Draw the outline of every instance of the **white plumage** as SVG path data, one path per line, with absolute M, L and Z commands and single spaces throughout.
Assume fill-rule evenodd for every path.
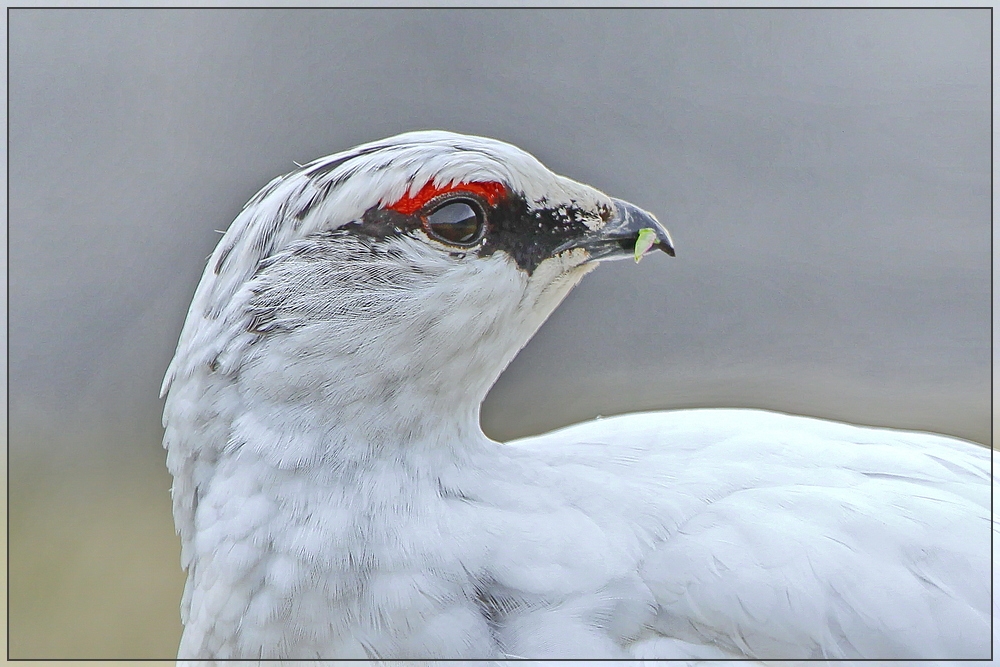
M 189 575 L 182 605 L 181 659 L 265 658 L 480 659 L 526 658 L 989 659 L 991 650 L 991 494 L 990 449 L 941 436 L 867 428 L 751 410 L 693 410 L 636 414 L 600 420 L 504 445 L 488 440 L 478 427 L 479 405 L 496 378 L 573 286 L 601 260 L 627 256 L 641 227 L 655 229 L 658 247 L 673 254 L 669 234 L 650 214 L 548 171 L 531 156 L 502 142 L 441 132 L 409 133 L 321 159 L 269 184 L 249 203 L 217 246 L 198 288 L 166 379 L 165 436 L 183 564 Z

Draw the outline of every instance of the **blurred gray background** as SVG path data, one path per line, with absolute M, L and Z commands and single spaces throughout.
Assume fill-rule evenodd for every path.
M 483 407 L 483 427 L 498 440 L 534 433 L 587 418 L 638 409 L 713 406 L 760 407 L 871 424 L 936 431 L 990 442 L 991 10 L 43 10 L 11 9 L 9 15 L 9 273 L 10 657 L 172 657 L 180 631 L 177 607 L 182 583 L 160 442 L 158 388 L 206 257 L 244 202 L 271 178 L 313 158 L 402 131 L 433 127 L 486 135 L 516 143 L 559 172 L 654 211 L 674 234 L 679 256 L 609 264 L 587 278 L 504 374 Z

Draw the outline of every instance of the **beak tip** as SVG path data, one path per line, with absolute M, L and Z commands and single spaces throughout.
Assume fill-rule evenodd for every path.
M 651 249 L 660 249 L 671 257 L 675 257 L 675 248 L 670 233 L 662 223 L 653 214 L 625 201 L 619 200 L 614 200 L 620 222 L 619 229 L 626 230 L 635 233 L 641 233 L 642 229 L 648 229 L 655 233 L 655 242 L 644 247 Z

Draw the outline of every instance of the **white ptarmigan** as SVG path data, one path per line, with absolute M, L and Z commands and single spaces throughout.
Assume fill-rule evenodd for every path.
M 247 204 L 215 249 L 198 287 L 164 383 L 167 462 L 173 477 L 174 514 L 188 578 L 182 602 L 181 659 L 488 659 L 520 658 L 989 659 L 991 654 L 991 450 L 943 436 L 868 428 L 752 410 L 691 410 L 635 414 L 598 421 L 511 443 L 492 442 L 479 428 L 479 405 L 500 373 L 578 281 L 602 260 L 630 256 L 642 229 L 655 248 L 674 254 L 670 236 L 651 214 L 549 171 L 529 154 L 500 141 L 436 131 L 403 134 L 315 161 L 268 184 Z

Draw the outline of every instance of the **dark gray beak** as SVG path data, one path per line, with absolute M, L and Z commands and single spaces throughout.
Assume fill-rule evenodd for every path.
M 675 249 L 669 231 L 657 219 L 654 215 L 627 202 L 615 199 L 614 203 L 615 207 L 615 216 L 603 230 L 604 234 L 618 239 L 625 242 L 627 254 L 633 252 L 641 229 L 652 229 L 655 234 L 655 241 L 650 249 L 659 249 L 671 256 L 675 256 Z
M 652 229 L 653 238 L 648 231 L 644 235 L 654 241 L 644 253 L 654 249 L 659 249 L 671 256 L 675 256 L 674 246 L 668 230 L 650 213 L 625 201 L 614 199 L 614 215 L 606 224 L 574 242 L 566 244 L 556 251 L 569 247 L 582 247 L 591 255 L 591 261 L 602 261 L 626 258 L 634 255 L 641 229 Z

